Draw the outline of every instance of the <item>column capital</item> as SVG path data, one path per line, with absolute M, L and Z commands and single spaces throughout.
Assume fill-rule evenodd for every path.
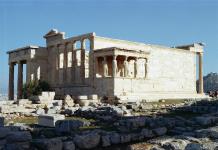
M 197 52 L 197 54 L 202 56 L 203 54 L 203 52 Z
M 14 62 L 9 62 L 8 65 L 11 66 L 15 66 L 17 64 Z
M 69 42 L 65 42 L 64 45 L 67 46 L 72 43 L 68 41 Z
M 17 60 L 17 64 L 23 64 L 23 61 L 19 60 L 18 62 Z
M 125 60 L 124 58 L 124 61 L 128 61 L 127 60 L 129 56 L 124 56 Z

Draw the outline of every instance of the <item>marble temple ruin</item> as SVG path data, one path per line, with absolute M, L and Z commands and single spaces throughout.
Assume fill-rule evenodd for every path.
M 32 45 L 8 51 L 9 59 L 9 99 L 14 99 L 14 68 L 16 64 L 18 65 L 17 90 L 17 98 L 22 99 L 23 73 L 23 64 L 26 64 L 26 83 L 35 80 L 47 81 L 55 92 L 57 96 L 63 96 L 67 94 L 73 96 L 90 95 L 95 94 L 99 97 L 116 97 L 124 100 L 139 99 L 143 99 L 147 100 L 151 99 L 174 98 L 196 98 L 204 96 L 203 89 L 203 67 L 202 69 L 203 49 L 204 45 L 201 43 L 171 47 L 147 44 L 109 38 L 97 36 L 95 33 L 89 33 L 68 38 L 64 38 L 66 33 L 53 29 L 43 36 L 46 40 L 46 47 Z M 199 79 L 199 89 L 196 89 L 196 79 Z

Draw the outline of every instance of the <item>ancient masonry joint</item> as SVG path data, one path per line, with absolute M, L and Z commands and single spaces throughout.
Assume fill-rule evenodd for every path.
M 31 45 L 13 50 L 7 52 L 9 56 L 9 99 L 14 99 L 14 66 L 18 63 L 18 68 L 17 95 L 18 99 L 22 98 L 23 72 L 23 64 L 26 64 L 26 82 L 33 80 L 40 80 L 47 81 L 55 91 L 57 96 L 63 96 L 67 94 L 72 96 L 89 95 L 96 94 L 100 97 L 117 97 L 123 101 L 144 99 L 146 100 L 170 98 L 196 98 L 204 96 L 203 89 L 203 71 L 202 67 L 203 51 L 203 44 L 201 43 L 172 47 L 161 46 L 114 39 L 97 36 L 95 33 L 89 33 L 69 38 L 65 38 L 63 32 L 59 32 L 54 28 L 43 37 L 46 39 L 46 47 L 36 46 Z M 199 77 L 199 89 L 196 90 L 196 81 Z M 198 76 L 196 67 L 199 63 Z

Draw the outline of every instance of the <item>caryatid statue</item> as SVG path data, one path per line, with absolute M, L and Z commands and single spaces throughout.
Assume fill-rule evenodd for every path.
M 145 79 L 147 76 L 147 59 L 145 59 L 145 65 L 144 63 L 145 71 Z
M 103 73 L 104 77 L 108 76 L 108 67 L 106 57 L 104 57 L 103 66 Z
M 129 64 L 127 60 L 127 57 L 125 57 L 124 64 L 124 76 L 127 77 L 128 77 L 129 73 L 128 75 L 129 71 Z

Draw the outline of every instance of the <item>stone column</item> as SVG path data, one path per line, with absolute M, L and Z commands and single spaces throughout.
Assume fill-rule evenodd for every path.
M 80 70 L 81 80 L 83 84 L 85 81 L 85 48 L 86 48 L 85 44 L 85 40 L 83 40 L 85 39 L 81 40 L 81 63 Z
M 139 77 L 138 76 L 138 58 L 135 58 L 134 66 L 135 72 L 135 78 Z
M 145 65 L 144 63 L 145 67 L 145 76 L 144 76 L 146 79 L 147 75 L 147 59 L 145 57 Z
M 59 84 L 62 85 L 64 84 L 65 77 L 64 79 L 65 72 L 64 74 L 65 70 L 65 65 L 64 67 L 65 63 L 65 45 L 61 44 L 58 45 L 59 55 L 58 53 L 59 59 L 58 57 L 59 63 L 59 67 L 58 74 L 59 76 L 57 81 L 59 81 Z
M 94 50 L 94 36 L 93 36 L 89 38 L 90 42 L 90 50 Z
M 199 94 L 203 94 L 204 93 L 203 84 L 203 53 L 199 52 L 201 53 L 198 53 L 199 61 L 199 90 L 198 88 Z
M 103 77 L 109 76 L 108 75 L 108 69 L 107 62 L 106 58 L 108 57 L 104 56 L 103 67 Z
M 63 83 L 67 83 L 67 69 L 68 55 L 67 57 L 68 53 L 67 44 L 68 44 L 67 42 L 64 46 L 64 56 L 63 69 Z
M 9 81 L 8 96 L 9 101 L 10 100 L 14 100 L 14 63 L 10 63 L 9 68 Z
M 72 68 L 71 77 L 72 75 L 71 79 L 72 83 L 75 83 L 76 78 L 75 80 L 76 74 L 76 67 L 77 63 L 76 56 L 76 49 L 75 51 L 76 46 L 76 42 L 73 42 L 72 45 Z
M 59 77 L 60 63 L 60 57 L 59 50 L 59 46 L 58 45 L 55 47 L 56 51 L 56 66 L 55 70 L 56 68 L 55 73 L 55 79 L 54 83 L 58 85 L 59 85 Z
M 125 55 L 124 64 L 124 77 L 128 77 L 128 73 L 129 69 L 128 64 L 128 60 L 127 62 L 128 57 L 126 56 Z
M 117 55 L 113 56 L 112 67 L 113 72 L 112 73 L 112 77 L 116 77 L 117 71 L 117 59 L 116 61 L 117 56 L 115 56 Z
M 26 62 L 26 83 L 28 84 L 30 81 L 30 63 L 28 59 Z
M 23 81 L 23 66 L 22 62 L 18 62 L 18 75 L 17 90 L 17 99 L 22 99 L 22 95 Z
M 95 57 L 95 64 L 94 62 L 95 66 L 93 66 L 94 68 L 94 73 L 96 79 L 96 74 L 100 73 L 99 72 L 99 67 L 98 69 L 99 66 L 98 61 L 98 57 Z

